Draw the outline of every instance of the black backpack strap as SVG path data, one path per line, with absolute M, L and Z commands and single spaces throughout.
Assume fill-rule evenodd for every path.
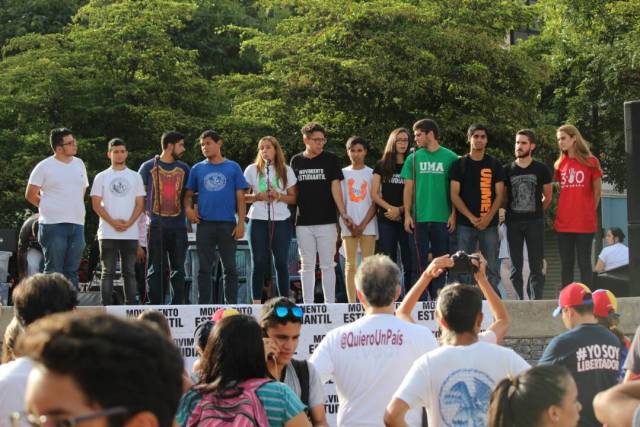
M 310 379 L 309 368 L 306 360 L 298 360 L 292 359 L 291 362 L 293 366 L 297 376 L 300 383 L 301 391 L 301 400 L 304 405 L 306 405 L 310 412 L 309 401 L 309 397 Z

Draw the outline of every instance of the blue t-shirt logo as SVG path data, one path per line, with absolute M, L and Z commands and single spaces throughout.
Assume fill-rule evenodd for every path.
M 440 390 L 439 399 L 440 412 L 444 425 L 453 426 L 483 427 L 487 425 L 487 414 L 489 406 L 493 382 L 489 376 L 483 372 L 475 369 L 459 369 L 450 374 L 443 383 Z
M 227 179 L 225 175 L 221 173 L 217 172 L 212 172 L 203 177 L 204 186 L 206 190 L 216 192 L 221 190 L 225 187 Z

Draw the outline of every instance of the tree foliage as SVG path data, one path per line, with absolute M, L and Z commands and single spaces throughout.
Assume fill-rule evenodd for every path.
M 505 44 L 506 29 L 524 25 L 532 16 L 519 1 L 481 2 L 473 8 L 461 7 L 472 2 L 459 1 L 461 8 L 451 7 L 450 2 L 413 2 L 397 0 L 341 1 L 306 0 L 291 2 L 292 15 L 282 20 L 271 33 L 260 32 L 244 43 L 244 48 L 258 52 L 264 70 L 259 74 L 221 76 L 214 81 L 228 102 L 228 113 L 217 119 L 220 126 L 241 135 L 244 128 L 244 140 L 255 136 L 256 130 L 269 131 L 280 137 L 291 154 L 300 144 L 296 131 L 306 121 L 314 119 L 327 125 L 334 150 L 343 153 L 342 144 L 350 135 L 360 134 L 375 142 L 374 156 L 379 154 L 390 130 L 399 126 L 410 126 L 413 121 L 424 116 L 436 117 L 443 129 L 443 141 L 459 151 L 465 151 L 465 132 L 468 125 L 477 121 L 489 123 L 492 127 L 493 147 L 500 152 L 510 151 L 513 129 L 532 124 L 536 113 L 530 106 L 543 73 L 540 66 L 517 48 L 511 49 Z
M 578 126 L 591 143 L 594 153 L 600 157 L 607 179 L 620 190 L 626 188 L 624 141 L 623 102 L 640 98 L 639 56 L 640 48 L 640 0 L 545 0 L 538 4 L 542 24 L 541 35 L 528 41 L 525 49 L 550 67 L 551 77 L 543 89 L 539 110 L 544 112 L 544 122 L 551 124 L 570 122 Z
M 5 45 L 0 70 L 0 127 L 3 131 L 2 145 L 9 158 L 3 159 L 12 178 L 4 190 L 15 192 L 6 202 L 26 207 L 21 197 L 29 171 L 37 161 L 50 154 L 46 136 L 49 129 L 60 125 L 72 128 L 80 142 L 79 153 L 87 164 L 91 176 L 106 166 L 106 141 L 115 136 L 125 137 L 133 156 L 131 164 L 137 166 L 140 160 L 158 149 L 160 133 L 166 129 L 179 129 L 191 134 L 207 126 L 215 110 L 210 84 L 198 73 L 197 52 L 176 46 L 170 33 L 184 27 L 195 11 L 194 5 L 182 2 L 164 0 L 144 1 L 93 1 L 81 8 L 63 32 L 52 34 L 30 34 L 13 39 Z
M 0 148 L 5 153 L 0 159 L 0 224 L 14 226 L 27 207 L 23 195 L 28 174 L 35 163 L 50 154 L 46 133 L 55 126 L 70 126 L 80 142 L 79 154 L 86 162 L 91 176 L 106 167 L 105 142 L 113 136 L 123 137 L 130 147 L 132 168 L 159 150 L 159 136 L 167 128 L 186 132 L 191 143 L 203 128 L 215 127 L 226 138 L 224 153 L 244 166 L 254 158 L 256 140 L 269 133 L 279 138 L 289 156 L 302 149 L 298 128 L 307 121 L 318 120 L 328 128 L 329 148 L 344 157 L 343 142 L 355 133 L 372 140 L 371 162 L 380 155 L 390 130 L 426 116 L 436 118 L 442 127 L 442 142 L 459 153 L 467 151 L 465 129 L 475 121 L 490 125 L 490 151 L 505 161 L 512 157 L 514 130 L 531 126 L 541 135 L 537 156 L 549 162 L 556 156 L 555 127 L 567 121 L 575 123 L 592 142 L 609 180 L 624 188 L 622 101 L 639 98 L 640 0 L 544 0 L 530 8 L 521 0 L 62 0 L 0 0 Z M 540 34 L 510 47 L 506 36 L 512 29 L 538 27 Z M 200 158 L 199 149 L 189 149 L 186 160 L 192 163 Z

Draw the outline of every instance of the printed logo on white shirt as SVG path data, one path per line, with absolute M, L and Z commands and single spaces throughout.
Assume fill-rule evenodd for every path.
M 128 193 L 130 189 L 130 184 L 128 180 L 122 177 L 116 177 L 111 181 L 109 185 L 109 189 L 112 194 L 117 197 L 125 197 Z
M 485 373 L 476 369 L 459 369 L 454 371 L 445 379 L 440 390 L 439 403 L 441 416 L 446 426 L 485 426 L 487 422 L 487 415 L 494 381 Z

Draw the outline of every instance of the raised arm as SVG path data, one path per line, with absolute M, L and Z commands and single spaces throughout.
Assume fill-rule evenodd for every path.
M 443 274 L 444 270 L 452 267 L 454 263 L 448 254 L 433 259 L 425 271 L 421 275 L 417 282 L 411 287 L 410 291 L 406 294 L 396 312 L 396 316 L 401 319 L 411 323 L 415 323 L 415 321 L 412 317 L 412 311 L 421 296 L 432 280 Z
M 497 294 L 487 278 L 486 273 L 486 268 L 487 262 L 481 253 L 477 251 L 476 255 L 480 257 L 480 263 L 478 271 L 474 276 L 479 286 L 489 305 L 492 314 L 494 318 L 494 322 L 487 328 L 495 333 L 496 337 L 496 343 L 500 344 L 508 331 L 510 326 L 510 318 L 503 302 Z

